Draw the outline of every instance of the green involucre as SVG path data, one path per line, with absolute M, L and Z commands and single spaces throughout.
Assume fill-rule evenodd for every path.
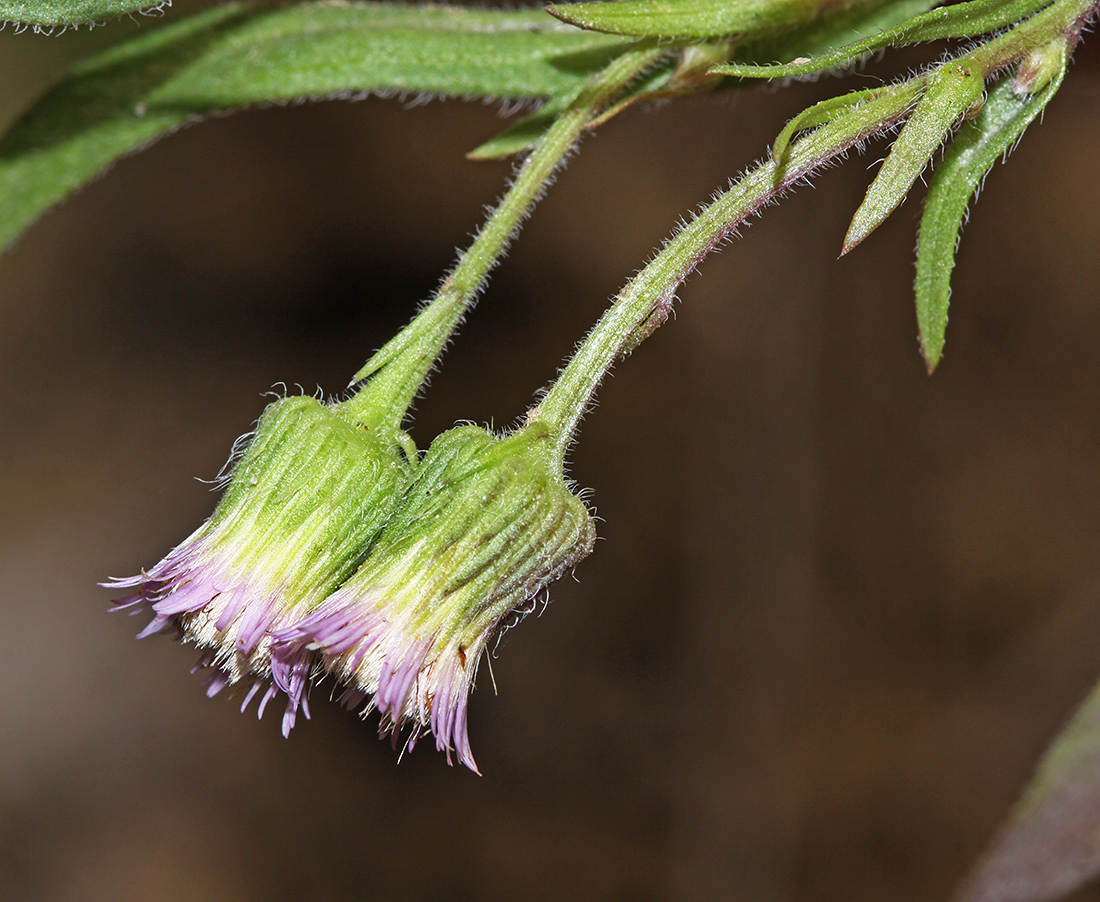
M 414 626 L 426 633 L 445 627 L 447 632 L 469 633 L 469 645 L 518 604 L 530 598 L 591 551 L 596 529 L 584 503 L 571 492 L 564 478 L 551 432 L 537 421 L 501 439 L 478 426 L 461 426 L 443 433 L 431 443 L 399 505 L 361 569 L 348 581 L 347 589 L 369 595 L 372 588 L 385 586 L 392 605 L 415 607 Z
M 224 495 L 202 531 L 227 570 L 279 589 L 280 596 L 289 606 L 305 600 L 317 604 L 351 575 L 366 556 L 414 472 L 414 463 L 403 454 L 395 436 L 388 436 L 311 397 L 283 397 L 266 408 L 242 457 L 235 463 Z

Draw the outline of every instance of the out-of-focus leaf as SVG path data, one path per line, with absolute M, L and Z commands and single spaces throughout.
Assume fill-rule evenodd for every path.
M 71 24 L 90 24 L 130 13 L 159 9 L 170 4 L 164 1 L 135 0 L 0 0 L 0 22 L 11 22 L 50 27 Z
M 944 39 L 970 37 L 994 31 L 1009 26 L 1050 5 L 1050 0 L 968 0 L 955 5 L 933 10 L 908 20 L 902 24 L 830 51 L 815 55 L 801 54 L 790 62 L 771 65 L 744 64 L 736 62 L 714 67 L 714 73 L 745 78 L 766 78 L 797 77 L 848 65 L 874 51 L 889 47 Z
M 852 250 L 886 219 L 901 202 L 960 117 L 983 96 L 984 78 L 981 70 L 962 59 L 944 64 L 929 82 L 927 89 L 895 141 L 852 220 L 842 248 L 842 254 Z
M 537 11 L 499 11 L 383 3 L 333 3 L 263 9 L 236 4 L 217 7 L 123 41 L 81 63 L 18 122 L 0 145 L 0 248 L 9 244 L 35 217 L 118 158 L 199 117 L 253 104 L 352 95 L 379 90 L 441 95 L 516 98 L 566 97 L 631 41 L 624 38 L 580 31 Z
M 547 8 L 550 13 L 572 24 L 599 31 L 641 37 L 711 38 L 734 34 L 748 34 L 814 20 L 829 3 L 825 0 L 670 0 L 615 0 L 615 2 L 590 2 L 552 5 Z
M 922 350 L 929 372 L 933 371 L 940 361 L 944 345 L 950 295 L 950 283 L 959 235 L 969 202 L 998 157 L 1008 153 L 1028 126 L 1042 111 L 1061 84 L 1066 64 L 1065 44 L 1061 42 L 1061 68 L 1032 96 L 1020 90 L 1014 78 L 1005 78 L 990 92 L 980 114 L 963 126 L 934 171 L 920 226 L 915 283 L 917 316 Z
M 1071 892 L 1100 873 L 1100 686 L 1096 687 L 1044 755 L 1033 778 L 990 850 L 958 896 L 959 902 L 1049 902 Z

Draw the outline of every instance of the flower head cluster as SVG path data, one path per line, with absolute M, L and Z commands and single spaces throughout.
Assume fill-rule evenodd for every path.
M 438 749 L 476 771 L 467 736 L 467 702 L 482 654 L 512 614 L 590 551 L 596 534 L 587 509 L 565 483 L 546 428 L 536 422 L 502 440 L 475 426 L 459 427 L 441 435 L 429 448 L 395 515 L 358 571 L 306 617 L 275 631 L 274 659 L 296 660 L 303 650 L 316 649 L 323 655 L 323 669 L 347 684 L 344 700 L 350 707 L 367 700 L 366 711 L 379 710 L 382 732 L 391 734 L 395 746 L 407 727 L 406 747 L 411 748 L 421 734 L 430 728 Z
M 287 698 L 282 731 L 289 734 L 300 707 L 308 718 L 307 691 L 311 680 L 330 673 L 344 686 L 343 703 L 380 712 L 380 732 L 411 749 L 425 732 L 434 732 L 436 747 L 476 771 L 467 736 L 467 703 L 481 656 L 494 636 L 550 582 L 592 550 L 594 527 L 584 503 L 569 490 L 547 428 L 536 421 L 501 439 L 470 425 L 441 434 L 422 457 L 402 454 L 397 441 L 384 442 L 340 409 L 308 398 L 286 398 L 270 406 L 259 422 L 253 440 L 233 469 L 225 494 L 211 518 L 150 571 L 105 585 L 134 590 L 115 609 L 152 609 L 153 619 L 138 637 L 169 629 L 203 650 L 197 669 L 209 666 L 208 695 L 230 685 L 250 683 L 242 709 L 263 690 L 259 711 L 281 690 Z

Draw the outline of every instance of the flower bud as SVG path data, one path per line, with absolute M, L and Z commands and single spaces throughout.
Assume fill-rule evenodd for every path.
M 381 716 L 380 735 L 390 734 L 396 747 L 407 726 L 406 749 L 430 728 L 438 748 L 476 772 L 467 736 L 467 703 L 482 653 L 496 634 L 527 612 L 540 590 L 590 552 L 596 532 L 584 503 L 570 491 L 547 427 L 536 421 L 507 437 L 497 438 L 479 427 L 462 426 L 437 437 L 423 458 L 399 508 L 358 571 L 309 615 L 275 631 L 271 665 L 278 681 L 303 651 L 320 651 L 323 668 L 348 686 L 342 699 L 349 708 L 369 698 L 364 714 L 376 708 Z
M 272 682 L 270 651 L 272 630 L 305 615 L 358 569 L 406 485 L 412 467 L 396 446 L 403 436 L 380 436 L 338 406 L 327 406 L 310 397 L 288 397 L 271 404 L 262 414 L 250 443 L 233 467 L 225 492 L 211 518 L 153 568 L 133 577 L 103 584 L 111 588 L 133 588 L 135 593 L 117 603 L 115 610 L 130 608 L 135 614 L 148 604 L 155 616 L 138 639 L 169 628 L 204 651 L 195 669 L 217 668 L 207 681 L 208 695 L 248 678 L 255 680 L 242 705 L 242 711 L 261 688 L 267 687 L 258 713 L 281 688 L 289 698 L 282 725 L 284 736 L 293 726 L 299 704 L 308 718 L 304 693 L 313 662 L 306 650 L 280 659 L 279 682 Z
M 1066 36 L 1060 34 L 1044 44 L 1030 49 L 1020 60 L 1013 88 L 1020 95 L 1034 95 L 1040 91 L 1055 78 L 1065 70 L 1070 52 Z

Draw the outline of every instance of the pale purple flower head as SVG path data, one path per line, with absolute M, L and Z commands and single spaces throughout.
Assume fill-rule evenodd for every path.
M 536 422 L 501 440 L 472 425 L 451 430 L 437 438 L 421 462 L 400 506 L 357 572 L 306 615 L 275 630 L 271 658 L 276 680 L 282 686 L 281 670 L 290 670 L 301 653 L 319 652 L 323 669 L 346 687 L 342 701 L 351 708 L 366 702 L 364 713 L 379 711 L 381 733 L 410 750 L 426 731 L 434 734 L 436 748 L 477 772 L 468 738 L 467 707 L 480 659 L 491 641 L 555 578 L 590 552 L 594 539 L 594 526 L 585 505 L 569 490 L 547 430 Z
M 104 585 L 133 591 L 114 610 L 152 610 L 153 618 L 138 637 L 168 630 L 201 649 L 197 669 L 210 669 L 206 691 L 212 696 L 228 686 L 247 687 L 241 711 L 259 694 L 259 714 L 279 692 L 287 698 L 281 727 L 288 734 L 300 709 L 308 716 L 307 692 L 312 680 L 331 674 L 343 687 L 342 702 L 380 713 L 380 732 L 408 750 L 428 731 L 448 758 L 477 771 L 467 732 L 468 702 L 482 655 L 500 632 L 523 615 L 546 585 L 591 551 L 595 531 L 585 504 L 570 491 L 548 430 L 537 421 L 502 439 L 470 425 L 441 434 L 422 458 L 380 445 L 376 437 L 335 409 L 305 397 L 274 403 L 262 417 L 251 443 L 234 467 L 225 494 L 211 519 L 149 571 Z
M 288 698 L 281 728 L 288 734 L 300 709 L 308 716 L 306 690 L 316 654 L 305 648 L 271 657 L 273 631 L 298 621 L 357 570 L 400 497 L 411 466 L 391 442 L 388 446 L 340 410 L 306 397 L 290 397 L 274 402 L 264 413 L 246 450 L 234 465 L 224 494 L 212 517 L 154 567 L 133 577 L 103 583 L 109 588 L 134 590 L 113 608 L 138 613 L 148 606 L 154 617 L 137 638 L 168 630 L 202 650 L 196 670 L 210 668 L 206 691 L 212 696 L 227 686 L 249 685 L 241 711 L 260 692 L 259 715 L 280 690 Z

